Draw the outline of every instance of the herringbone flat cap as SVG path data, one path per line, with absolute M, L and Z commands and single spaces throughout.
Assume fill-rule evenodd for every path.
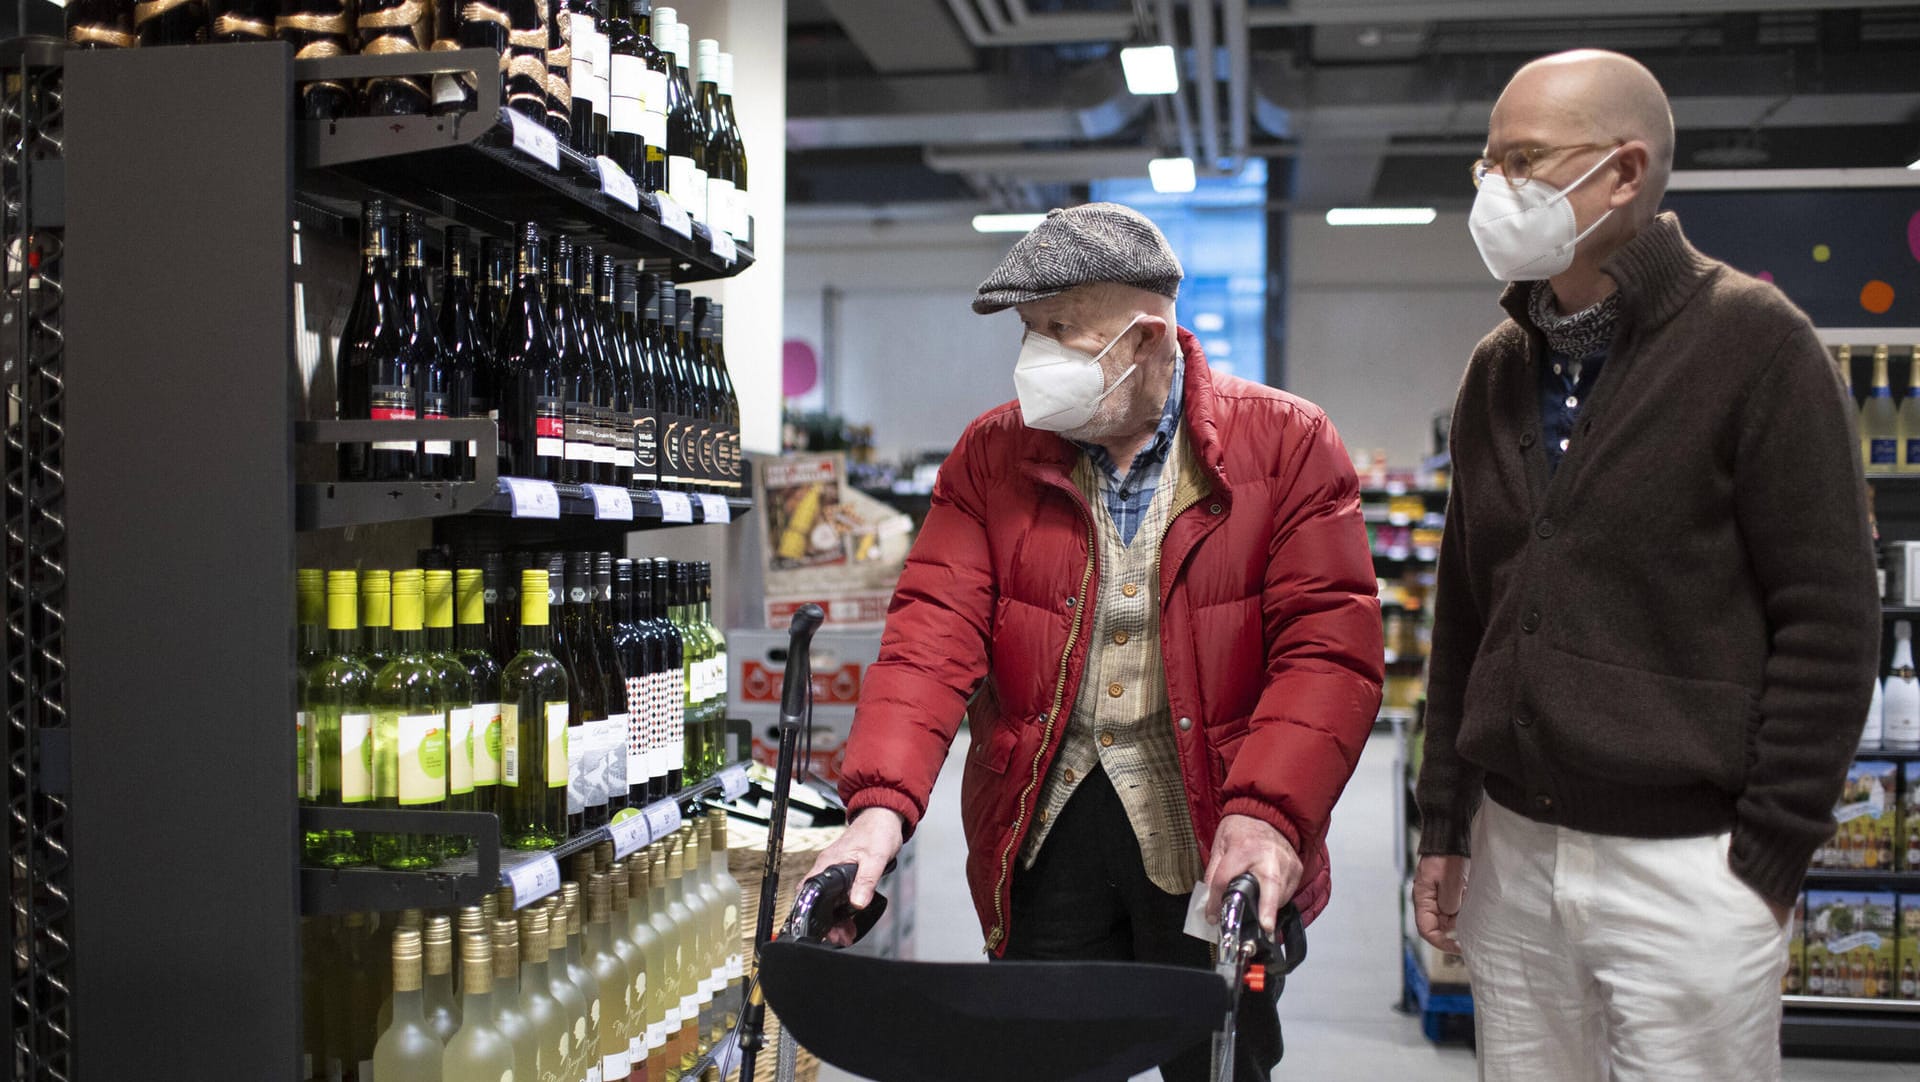
M 1077 286 L 1099 282 L 1124 283 L 1175 299 L 1184 270 L 1159 229 L 1142 214 L 1120 204 L 1100 202 L 1049 211 L 1045 220 L 1016 242 L 1000 264 L 979 287 L 971 308 L 982 315 L 1056 295 Z

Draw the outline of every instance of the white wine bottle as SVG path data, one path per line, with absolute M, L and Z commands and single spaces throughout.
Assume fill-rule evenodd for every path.
M 473 712 L 473 686 L 466 663 L 456 652 L 454 626 L 454 576 L 451 568 L 425 568 L 424 583 L 426 638 L 429 661 L 437 667 L 443 698 L 447 752 L 446 766 L 447 810 L 464 812 L 482 809 L 475 788 Z M 471 837 L 451 833 L 442 837 L 442 853 L 448 857 L 466 854 L 472 847 Z
M 722 929 L 724 947 L 721 953 L 725 989 L 721 1017 L 723 1032 L 732 1029 L 738 1018 L 744 979 L 744 933 L 742 922 L 744 891 L 740 882 L 731 875 L 729 864 L 729 829 L 727 812 L 714 808 L 707 816 L 712 833 L 714 880 L 723 902 Z
M 489 921 L 494 958 L 493 1011 L 494 1025 L 513 1045 L 516 1078 L 542 1082 L 540 1063 L 542 1047 L 521 996 L 520 957 L 518 922 L 509 915 Z
M 1904 473 L 1920 473 L 1920 347 L 1910 353 L 1909 388 L 1899 410 L 1899 421 L 1902 438 L 1900 448 L 1900 470 Z
M 568 1028 L 570 1044 L 565 1076 L 572 1082 L 582 1082 L 587 1079 L 588 1058 L 596 1054 L 597 1035 L 589 1024 L 590 1002 L 573 980 L 567 962 L 567 915 L 563 896 L 555 895 L 547 898 L 542 906 L 548 917 L 548 943 L 547 990 L 559 1007 Z
M 585 1027 L 584 1034 L 576 1027 L 576 1052 L 581 1058 L 579 1069 L 586 1082 L 601 1082 L 599 1053 L 602 1006 L 598 982 L 584 964 L 581 949 L 585 919 L 580 883 L 566 881 L 554 903 L 553 964 L 550 968 L 569 984 L 578 996 Z
M 1874 681 L 1872 696 L 1867 716 L 1860 739 L 1860 748 L 1865 749 L 1877 748 L 1884 740 L 1884 713 L 1885 709 L 1884 686 L 1880 679 Z
M 425 1019 L 422 986 L 422 942 L 420 932 L 403 928 L 395 932 L 392 948 L 392 962 L 394 995 L 391 1022 L 376 1043 L 372 1058 L 374 1076 L 382 1082 L 442 1082 L 441 1059 L 443 1051 L 441 1043 Z
M 1894 472 L 1900 468 L 1900 448 L 1903 443 L 1900 414 L 1893 401 L 1889 375 L 1888 348 L 1882 345 L 1875 348 L 1872 389 L 1862 413 L 1862 430 L 1866 451 L 1865 468 L 1870 472 Z
M 610 924 L 610 946 L 626 966 L 628 980 L 626 1014 L 621 1026 L 627 1040 L 629 1071 L 637 1070 L 644 1062 L 645 1024 L 643 1007 L 646 990 L 646 962 L 643 954 L 633 941 L 630 861 L 622 860 L 612 862 L 608 871 L 611 899 Z
M 1912 628 L 1909 621 L 1902 620 L 1895 623 L 1895 648 L 1892 660 L 1892 670 L 1886 681 L 1883 694 L 1884 704 L 1883 741 L 1887 746 L 1899 748 L 1920 748 L 1920 681 L 1916 681 L 1912 641 Z
M 694 907 L 701 929 L 701 953 L 695 963 L 699 1002 L 697 1016 L 699 1050 L 703 1053 L 710 1046 L 718 1023 L 714 1017 L 715 1005 L 724 986 L 722 975 L 724 943 L 721 930 L 725 910 L 718 889 L 713 883 L 711 861 L 708 855 L 710 830 L 702 819 L 695 817 L 685 825 L 695 849 L 690 851 L 690 897 L 697 896 L 698 905 Z
M 521 1000 L 541 1041 L 541 1082 L 579 1082 L 569 1071 L 575 1064 L 572 1018 L 553 995 L 550 971 L 550 918 L 546 907 L 531 906 L 520 913 L 521 957 Z
M 476 934 L 463 936 L 461 942 L 461 976 L 460 1029 L 446 1042 L 442 1071 L 444 1082 L 515 1082 L 515 1053 L 511 1041 L 495 1026 L 493 994 L 493 950 L 489 937 Z
M 670 942 L 672 950 L 669 978 L 675 986 L 669 1022 L 668 1052 L 671 1066 L 678 1067 L 684 1058 L 695 1054 L 697 1039 L 695 1034 L 697 990 L 696 960 L 698 956 L 698 934 L 694 916 L 686 898 L 685 864 L 686 852 L 681 838 L 677 835 L 670 841 L 668 913 L 675 930 Z
M 643 1024 L 640 1063 L 652 1067 L 651 1059 L 664 1043 L 663 1023 L 665 1015 L 664 990 L 667 986 L 664 951 L 665 941 L 652 916 L 663 897 L 664 864 L 658 874 L 655 870 L 658 851 L 657 845 L 634 855 L 630 865 L 630 881 L 633 904 L 632 941 L 641 954 L 644 968 L 642 1001 L 640 1007 Z
M 392 573 L 391 590 L 394 656 L 375 674 L 373 686 L 373 723 L 374 807 L 382 809 L 438 810 L 445 807 L 447 744 L 442 690 L 436 667 L 427 652 L 422 631 L 424 613 L 422 573 L 415 568 Z M 426 834 L 375 834 L 373 842 L 375 861 L 384 868 L 405 870 L 432 867 L 440 862 L 440 844 Z
M 460 1001 L 456 995 L 453 978 L 453 934 L 451 921 L 446 916 L 436 916 L 426 921 L 423 933 L 423 950 L 425 957 L 425 978 L 423 987 L 426 1017 L 437 1038 L 444 1044 L 461 1027 Z
M 612 945 L 612 885 L 607 872 L 594 872 L 589 879 L 587 893 L 587 918 L 584 933 L 582 962 L 598 986 L 600 1078 L 605 1082 L 622 1082 L 631 1071 L 628 1020 L 630 1016 L 632 982 L 628 965 Z

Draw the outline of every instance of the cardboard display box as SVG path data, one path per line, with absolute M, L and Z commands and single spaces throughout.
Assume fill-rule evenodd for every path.
M 825 610 L 827 627 L 880 628 L 911 544 L 912 519 L 847 485 L 844 453 L 791 455 L 755 461 L 756 489 L 763 507 L 764 533 L 760 539 L 765 593 L 763 611 L 766 628 L 786 630 L 794 613 L 805 603 L 817 603 Z
M 1896 990 L 1897 999 L 1920 1000 L 1920 894 L 1904 894 L 1899 898 L 1900 918 L 1898 941 L 1896 949 L 1898 968 Z
M 1838 824 L 1835 835 L 1815 855 L 1815 866 L 1822 868 L 1873 871 L 1892 871 L 1896 865 L 1895 852 L 1900 843 L 1899 765 L 1891 762 L 1860 760 L 1851 765 L 1835 816 Z
M 1788 945 L 1789 965 L 1782 981 L 1782 994 L 1791 995 L 1808 994 L 1806 979 L 1806 937 L 1805 932 L 1807 901 L 1803 892 L 1795 907 L 1792 925 L 1789 930 Z
M 1920 871 L 1920 760 L 1907 762 L 1904 767 L 1904 777 L 1901 826 L 1904 841 L 1900 871 Z
M 1874 999 L 1891 998 L 1897 982 L 1895 964 L 1897 897 L 1889 892 L 1811 891 L 1807 897 L 1806 972 L 1810 995 Z
M 839 781 L 839 767 L 869 666 L 879 657 L 880 632 L 839 631 L 829 628 L 817 632 L 812 643 L 814 730 L 808 763 L 814 776 L 830 783 Z M 786 632 L 732 628 L 726 633 L 729 645 L 729 715 L 753 723 L 755 760 L 771 765 L 777 756 L 777 737 L 769 733 L 778 722 L 788 640 Z

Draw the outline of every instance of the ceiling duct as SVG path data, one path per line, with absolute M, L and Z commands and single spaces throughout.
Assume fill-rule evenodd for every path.
M 970 42 L 977 47 L 987 47 L 1127 41 L 1134 37 L 1139 27 L 1134 15 L 1105 12 L 1070 12 L 1033 14 L 1024 0 L 946 0 L 948 9 Z M 1004 15 L 999 9 L 1003 3 L 1006 9 Z

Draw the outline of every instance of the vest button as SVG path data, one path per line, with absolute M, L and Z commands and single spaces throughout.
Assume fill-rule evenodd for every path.
M 1075 607 L 1076 603 L 1076 599 L 1073 597 L 1068 597 L 1066 600 L 1066 605 L 1069 609 Z
M 1069 784 L 1074 782 L 1076 778 L 1076 772 L 1070 767 L 1063 769 L 1063 780 Z
M 1107 689 L 1110 697 L 1117 698 L 1121 697 L 1124 693 L 1124 689 L 1122 685 L 1118 683 L 1111 683 Z
M 1535 435 L 1531 432 L 1522 433 L 1520 440 L 1520 445 L 1523 450 L 1531 448 L 1535 441 Z
M 1102 732 L 1099 737 L 1099 742 L 1101 746 L 1110 748 L 1114 742 L 1114 735 L 1110 732 Z
M 1190 717 L 1183 717 L 1178 719 L 1178 728 L 1182 731 L 1190 731 L 1192 727 L 1192 721 Z
M 1128 583 L 1122 586 L 1122 594 L 1128 598 L 1132 598 L 1138 595 L 1139 591 L 1138 585 L 1132 583 Z
M 1123 630 L 1115 631 L 1112 642 L 1117 645 L 1126 645 L 1130 639 L 1129 633 Z
M 1521 728 L 1529 728 L 1532 724 L 1531 716 L 1523 715 L 1517 716 L 1514 720 L 1515 725 Z

